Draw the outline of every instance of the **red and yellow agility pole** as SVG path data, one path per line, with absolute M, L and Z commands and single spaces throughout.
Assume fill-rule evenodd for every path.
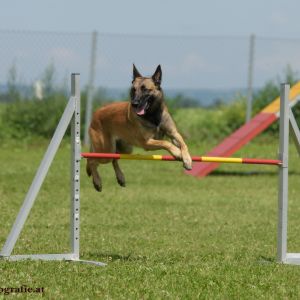
M 82 158 L 102 158 L 113 159 L 136 160 L 150 160 L 171 161 L 179 161 L 171 155 L 152 155 L 130 154 L 104 153 L 81 153 Z M 218 157 L 193 156 L 192 157 L 192 161 L 197 162 L 207 162 L 230 163 L 251 164 L 274 165 L 280 165 L 282 164 L 281 160 L 267 159 L 243 158 Z

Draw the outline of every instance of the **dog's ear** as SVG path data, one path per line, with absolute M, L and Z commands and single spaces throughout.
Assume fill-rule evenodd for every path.
M 138 77 L 142 77 L 142 76 L 137 69 L 133 63 L 133 80 L 134 80 Z
M 159 64 L 156 70 L 152 76 L 152 79 L 156 85 L 160 86 L 162 78 L 162 72 L 161 67 Z

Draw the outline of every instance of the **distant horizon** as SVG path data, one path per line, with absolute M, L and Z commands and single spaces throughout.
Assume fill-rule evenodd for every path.
M 217 101 L 221 101 L 225 103 L 229 103 L 234 100 L 237 95 L 239 94 L 246 97 L 247 92 L 247 88 L 239 87 L 241 88 L 236 87 L 234 88 L 171 88 L 163 88 L 164 93 L 166 98 L 173 98 L 181 96 L 185 99 L 196 101 L 201 106 L 208 106 L 213 105 Z M 127 98 L 129 94 L 129 87 L 114 87 L 116 88 L 100 86 L 95 86 L 95 92 L 97 95 L 97 91 L 102 90 L 104 99 L 108 100 L 117 101 L 117 100 Z M 33 97 L 34 95 L 34 89 L 32 84 L 30 85 L 17 85 L 17 87 L 20 91 L 21 95 Z M 0 84 L 0 94 L 5 94 L 8 90 L 7 84 Z M 252 92 L 255 92 L 262 87 L 254 87 Z M 65 90 L 66 97 L 69 91 Z

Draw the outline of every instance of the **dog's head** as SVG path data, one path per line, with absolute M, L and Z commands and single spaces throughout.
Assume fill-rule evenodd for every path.
M 140 74 L 134 64 L 133 66 L 133 78 L 132 85 L 130 91 L 131 105 L 133 109 L 137 115 L 142 116 L 146 115 L 154 111 L 158 106 L 159 108 L 163 100 L 163 93 L 161 87 L 162 71 L 160 65 L 159 65 L 154 73 L 151 77 L 144 77 Z

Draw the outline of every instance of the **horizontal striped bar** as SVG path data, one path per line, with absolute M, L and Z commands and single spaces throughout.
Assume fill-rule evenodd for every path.
M 235 158 L 219 157 L 202 157 L 202 162 L 212 162 L 229 163 L 243 163 L 243 159 L 241 158 Z
M 138 160 L 150 160 L 171 161 L 179 161 L 170 155 L 151 155 L 129 154 L 105 153 L 81 153 L 82 158 L 113 159 Z M 241 158 L 216 157 L 192 156 L 192 160 L 196 162 L 207 162 L 230 163 L 253 164 L 274 165 L 281 165 L 282 162 L 280 160 L 266 159 Z

